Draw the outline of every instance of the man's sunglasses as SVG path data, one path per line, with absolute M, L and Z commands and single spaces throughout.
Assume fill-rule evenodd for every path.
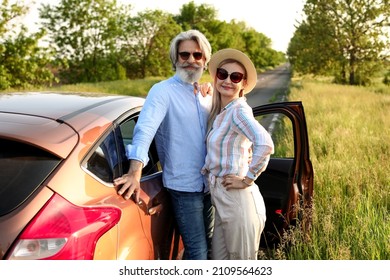
M 234 72 L 229 74 L 228 71 L 222 68 L 217 68 L 217 70 L 216 75 L 218 79 L 223 80 L 227 79 L 229 76 L 230 74 L 230 79 L 233 83 L 237 83 L 241 82 L 245 75 L 239 72 Z
M 201 60 L 203 56 L 202 52 L 192 52 L 194 53 L 186 52 L 179 52 L 179 56 L 184 60 L 188 60 L 191 54 L 193 56 L 195 60 Z

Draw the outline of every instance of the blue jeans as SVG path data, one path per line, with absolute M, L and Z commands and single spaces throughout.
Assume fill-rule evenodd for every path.
M 210 258 L 212 234 L 213 234 L 214 216 L 214 209 L 211 203 L 211 198 L 210 193 L 192 192 L 182 192 L 168 189 L 170 195 L 175 216 L 179 231 L 182 237 L 185 249 L 184 255 L 184 259 L 193 260 L 205 260 Z

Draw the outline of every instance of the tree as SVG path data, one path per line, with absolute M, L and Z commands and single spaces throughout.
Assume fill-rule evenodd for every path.
M 54 80 L 54 76 L 48 68 L 50 61 L 49 56 L 46 49 L 38 46 L 39 40 L 43 37 L 44 33 L 40 32 L 30 35 L 28 35 L 26 27 L 22 25 L 18 29 L 15 20 L 24 15 L 28 12 L 28 8 L 22 4 L 14 4 L 10 5 L 8 0 L 4 0 L 0 2 L 0 90 L 4 90 L 11 87 L 16 88 L 24 88 L 35 85 L 51 84 Z
M 252 28 L 249 28 L 243 31 L 241 36 L 243 37 L 245 44 L 245 49 L 247 53 L 251 58 L 257 69 L 265 69 L 269 67 L 274 67 L 285 61 L 284 55 L 279 53 L 271 48 L 271 40 L 263 34 L 256 31 Z
M 385 51 L 389 49 L 389 42 L 382 39 L 388 37 L 388 31 L 390 11 L 388 0 L 308 0 L 304 8 L 307 18 L 297 30 L 288 48 L 288 54 L 296 70 L 310 71 L 314 73 L 322 73 L 332 71 L 336 81 L 341 83 L 358 84 L 365 84 L 369 82 L 370 77 L 380 69 L 383 62 L 386 58 Z
M 195 5 L 194 1 L 190 1 L 189 3 L 183 5 L 180 10 L 179 14 L 174 17 L 175 21 L 181 26 L 183 30 L 193 29 L 197 29 L 203 33 L 208 28 L 202 28 L 210 22 L 213 22 L 217 17 L 217 12 L 213 6 L 207 4 Z
M 61 65 L 60 72 L 65 79 L 69 82 L 92 82 L 108 80 L 115 80 L 125 78 L 117 63 L 118 59 L 116 49 L 116 43 L 117 37 L 120 31 L 118 27 L 118 18 L 123 18 L 123 11 L 129 11 L 129 9 L 118 6 L 116 0 L 61 0 L 58 6 L 42 5 L 40 9 L 40 17 L 42 20 L 42 28 L 47 31 L 49 38 L 49 44 L 56 50 L 56 59 Z
M 172 68 L 168 58 L 170 41 L 181 31 L 180 27 L 173 19 L 172 15 L 159 10 L 147 10 L 139 13 L 134 17 L 127 17 L 122 19 L 121 29 L 123 31 L 119 37 L 121 53 L 121 62 L 125 67 L 130 78 L 144 78 L 147 76 L 169 76 L 172 72 Z
M 337 57 L 338 55 L 336 43 L 330 36 L 324 37 L 319 37 L 319 34 L 323 34 L 327 32 L 325 29 L 329 25 L 323 24 L 317 28 L 322 28 L 321 33 L 319 29 L 315 30 L 304 21 L 296 30 L 293 37 L 290 41 L 287 54 L 293 70 L 304 74 L 325 75 L 332 75 L 334 71 L 333 69 L 338 69 L 337 62 L 338 61 Z

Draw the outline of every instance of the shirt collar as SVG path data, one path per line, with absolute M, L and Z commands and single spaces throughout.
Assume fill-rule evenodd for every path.
M 236 104 L 240 104 L 246 101 L 246 97 L 245 96 L 241 96 L 243 97 L 240 97 L 236 99 L 235 99 L 226 105 L 222 110 L 223 112 L 223 110 L 227 110 L 228 109 Z
M 188 88 L 191 88 L 193 93 L 196 95 L 199 91 L 199 83 L 197 83 L 197 87 L 195 88 L 194 89 L 195 83 L 190 83 L 183 81 L 177 73 L 173 76 L 173 79 L 174 81 L 183 85 Z

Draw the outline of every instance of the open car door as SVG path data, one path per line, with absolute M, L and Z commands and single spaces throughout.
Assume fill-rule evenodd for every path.
M 265 128 L 271 134 L 275 147 L 275 151 L 270 160 L 267 168 L 259 177 L 255 182 L 259 187 L 265 202 L 267 215 L 267 219 L 264 231 L 262 237 L 260 247 L 272 247 L 279 243 L 283 235 L 283 231 L 287 229 L 291 226 L 300 226 L 305 231 L 310 230 L 313 189 L 313 167 L 310 159 L 309 148 L 308 134 L 304 110 L 302 103 L 298 101 L 296 102 L 289 102 L 273 103 L 252 108 L 255 117 Z

